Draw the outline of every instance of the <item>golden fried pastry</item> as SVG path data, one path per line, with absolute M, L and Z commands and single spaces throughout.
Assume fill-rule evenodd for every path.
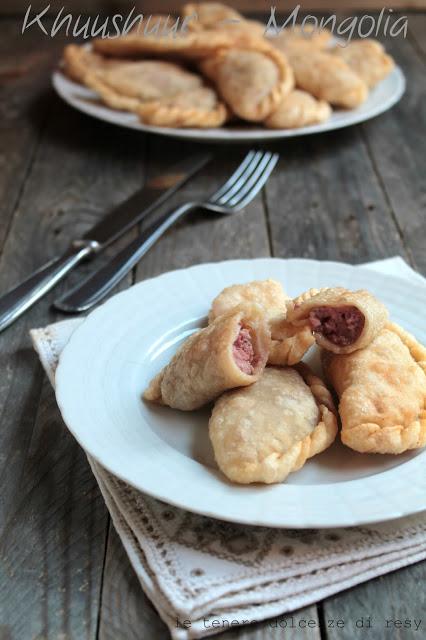
M 93 40 L 93 46 L 96 52 L 106 55 L 118 57 L 131 57 L 135 58 L 146 57 L 157 57 L 174 58 L 189 60 L 198 60 L 211 55 L 223 47 L 232 46 L 235 37 L 225 31 L 199 31 L 189 32 L 181 31 L 176 34 L 161 35 L 157 32 L 151 33 L 146 33 L 142 30 L 135 30 L 119 37 L 110 39 L 100 38 Z
M 82 47 L 71 45 L 65 48 L 65 60 L 66 68 L 73 78 L 78 80 L 97 92 L 108 106 L 118 109 L 123 109 L 137 112 L 141 104 L 146 102 L 175 96 L 180 93 L 193 91 L 202 87 L 203 79 L 198 75 L 190 72 L 176 64 L 159 60 L 125 61 L 114 59 L 104 59 L 100 56 Z
M 268 363 L 272 365 L 282 366 L 287 365 L 294 365 L 300 362 L 309 349 L 316 342 L 309 327 L 299 328 L 295 331 L 289 331 L 286 325 L 284 329 L 285 314 L 270 321 L 271 337 L 271 345 L 268 359 Z
M 246 20 L 239 12 L 228 6 L 220 3 L 212 2 L 207 2 L 203 3 L 189 3 L 184 6 L 181 11 L 181 15 L 185 18 L 195 16 L 196 18 L 187 23 L 190 30 L 217 30 L 228 29 L 237 33 L 245 32 L 252 35 L 259 36 L 263 36 L 265 29 L 265 25 L 255 20 Z
M 412 336 L 396 325 L 389 323 L 385 329 L 365 348 L 349 354 L 337 355 L 323 351 L 323 365 L 327 376 L 339 397 L 339 411 L 342 422 L 341 438 L 343 443 L 354 450 L 365 453 L 399 454 L 407 450 L 419 448 L 426 445 L 426 351 Z
M 337 433 L 337 422 L 332 398 L 324 383 L 305 366 L 299 369 L 267 367 L 260 379 L 251 386 L 226 392 L 216 402 L 209 423 L 209 433 L 217 463 L 222 472 L 232 481 L 245 484 L 254 482 L 271 483 L 281 482 L 292 472 L 301 468 L 307 459 L 330 447 Z
M 266 319 L 270 320 L 285 313 L 286 309 L 286 303 L 290 300 L 289 296 L 285 293 L 280 282 L 272 279 L 258 281 L 253 281 L 243 284 L 232 285 L 222 290 L 214 299 L 211 306 L 208 317 L 210 323 L 219 316 L 228 313 L 237 307 L 250 306 L 254 303 L 263 307 Z
M 264 44 L 259 40 L 253 39 L 250 46 L 223 49 L 211 57 L 202 61 L 200 65 L 201 71 L 212 80 L 221 96 L 235 114 L 248 121 L 262 121 L 278 107 L 283 97 L 292 89 L 294 81 L 292 71 L 284 56 L 266 43 Z
M 109 61 L 102 56 L 93 52 L 88 48 L 75 45 L 68 45 L 64 48 L 63 55 L 64 71 L 71 79 L 82 84 L 84 77 L 88 71 L 97 71 L 112 67 L 120 62 L 114 61 Z
M 147 400 L 183 410 L 194 410 L 212 401 L 227 389 L 253 384 L 263 372 L 268 357 L 270 342 L 270 333 L 261 308 L 254 305 L 249 308 L 218 317 L 207 327 L 191 335 L 184 343 L 170 362 L 152 381 L 143 396 Z
M 225 105 L 219 100 L 216 92 L 210 87 L 203 86 L 187 92 L 182 92 L 168 98 L 141 104 L 137 112 L 143 122 L 150 125 L 165 127 L 191 127 L 202 128 L 219 127 L 227 121 L 228 111 Z
M 346 62 L 351 69 L 359 75 L 369 88 L 373 88 L 391 72 L 395 66 L 393 58 L 386 53 L 383 46 L 377 41 L 370 39 L 361 39 L 352 41 L 346 47 L 337 46 L 331 50 L 332 54 Z
M 284 322 L 283 332 L 286 325 L 295 330 L 309 326 L 319 346 L 335 353 L 349 353 L 367 347 L 377 335 L 381 332 L 388 320 L 388 312 L 385 306 L 370 293 L 366 290 L 352 291 L 343 288 L 338 287 L 319 290 L 311 290 L 287 304 L 287 314 Z
M 320 123 L 325 121 L 331 116 L 331 106 L 326 102 L 321 100 L 317 100 L 310 94 L 300 90 L 295 89 L 285 96 L 276 110 L 264 121 L 264 125 L 268 128 L 273 129 L 288 129 L 297 128 Z
M 303 27 L 299 25 L 293 27 L 288 27 L 280 31 L 280 34 L 270 34 L 269 39 L 274 46 L 284 53 L 288 52 L 290 48 L 305 47 L 318 50 L 326 49 L 330 44 L 332 40 L 332 33 L 326 29 L 317 29 L 307 26 Z
M 359 75 L 353 71 L 345 61 L 330 53 L 309 48 L 290 48 L 285 51 L 294 73 L 295 81 L 297 87 L 311 94 L 319 100 L 323 100 L 333 105 L 345 108 L 355 108 L 366 100 L 368 93 L 368 87 Z
M 292 365 L 300 362 L 307 351 L 315 342 L 309 327 L 302 329 L 282 331 L 286 313 L 286 305 L 291 299 L 284 291 L 280 283 L 272 279 L 260 281 L 253 281 L 248 283 L 235 285 L 226 288 L 213 300 L 209 315 L 210 322 L 220 315 L 228 313 L 234 309 L 249 307 L 254 303 L 260 305 L 264 311 L 264 316 L 269 324 L 272 339 L 269 354 L 268 363 L 275 365 Z

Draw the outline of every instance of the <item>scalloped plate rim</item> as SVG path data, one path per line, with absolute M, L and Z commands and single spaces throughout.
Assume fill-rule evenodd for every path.
M 361 271 L 369 273 L 372 278 L 379 277 L 383 280 L 393 281 L 401 287 L 410 288 L 424 295 L 424 290 L 421 284 L 407 283 L 406 279 L 383 274 L 363 266 L 355 266 L 333 261 L 318 261 L 310 259 L 298 259 L 261 258 L 252 260 L 233 260 L 204 263 L 186 268 L 170 271 L 137 284 L 125 291 L 118 293 L 100 307 L 93 311 L 74 333 L 61 355 L 56 375 L 58 404 L 68 427 L 82 447 L 85 448 L 85 442 L 75 425 L 67 416 L 69 407 L 64 399 L 66 395 L 66 379 L 68 362 L 75 346 L 92 325 L 96 325 L 97 319 L 108 313 L 117 305 L 121 306 L 126 297 L 132 298 L 138 290 L 158 285 L 167 278 L 177 278 L 192 271 L 220 267 L 228 269 L 234 266 L 265 264 L 269 263 L 290 265 L 296 267 L 307 264 L 311 267 L 345 269 L 347 274 Z M 181 508 L 208 516 L 230 521 L 263 526 L 302 528 L 314 528 L 352 526 L 389 520 L 420 512 L 426 509 L 424 502 L 419 502 L 414 506 L 408 506 L 408 500 L 404 502 L 404 507 L 399 510 L 390 510 L 385 517 L 367 513 L 364 517 L 348 518 L 331 517 L 325 522 L 319 522 L 306 516 L 301 520 L 296 517 L 284 519 L 280 518 L 274 522 L 262 515 L 258 516 L 220 512 L 216 509 L 198 505 L 194 506 L 188 498 L 178 498 L 166 494 L 164 490 L 157 491 L 149 490 L 129 477 L 125 472 L 106 462 L 104 457 L 97 452 L 86 450 L 95 460 L 124 481 L 156 498 Z M 358 479 L 341 483 L 354 488 L 361 482 L 367 481 L 374 486 L 379 481 L 379 486 L 386 475 L 386 480 L 394 479 L 401 467 L 397 467 L 371 477 Z M 401 466 L 408 472 L 410 467 L 411 471 L 421 464 L 419 458 L 424 456 L 420 455 Z M 288 493 L 300 493 L 300 485 L 288 485 L 283 484 L 265 488 L 268 492 L 275 487 L 287 487 Z M 340 485 L 330 484 L 322 484 L 320 492 L 327 487 L 336 489 Z M 304 490 L 312 490 L 312 486 L 306 484 Z

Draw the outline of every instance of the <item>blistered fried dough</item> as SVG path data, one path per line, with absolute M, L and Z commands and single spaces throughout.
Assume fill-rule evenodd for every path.
M 323 364 L 327 377 L 333 385 L 339 397 L 339 411 L 342 422 L 341 438 L 343 443 L 354 450 L 365 453 L 399 454 L 407 450 L 419 448 L 426 445 L 426 349 L 397 325 L 390 324 L 366 348 L 347 355 L 337 355 L 323 351 Z
M 215 399 L 226 390 L 240 386 L 252 385 L 263 372 L 268 356 L 270 341 L 270 333 L 261 308 L 253 305 L 250 309 L 240 310 L 228 315 L 220 316 L 207 327 L 195 333 L 188 338 L 167 366 L 155 377 L 143 395 L 146 400 L 163 403 L 173 408 L 184 410 L 194 410 Z
M 361 39 L 350 42 L 347 46 L 343 47 L 338 46 L 332 49 L 332 53 L 346 62 L 350 68 L 360 76 L 369 88 L 373 88 L 391 72 L 395 65 L 393 58 L 386 53 L 383 46 L 379 42 L 369 39 Z
M 316 342 L 309 328 L 307 327 L 298 330 L 291 335 L 282 331 L 283 316 L 270 322 L 271 332 L 272 337 L 268 363 L 272 365 L 282 366 L 287 365 L 295 365 L 300 362 L 309 349 Z
M 213 31 L 179 32 L 175 34 L 162 35 L 157 33 L 147 34 L 140 30 L 112 39 L 101 38 L 93 40 L 93 46 L 96 51 L 104 55 L 120 57 L 169 57 L 193 60 L 198 60 L 211 55 L 223 47 L 232 46 L 233 42 L 232 35 L 224 31 Z
M 227 107 L 219 100 L 215 91 L 208 87 L 201 87 L 192 91 L 186 92 L 164 99 L 141 104 L 138 110 L 138 114 L 144 123 L 162 127 L 191 127 L 202 128 L 219 127 L 226 122 L 228 114 Z
M 285 28 L 278 34 L 271 34 L 269 38 L 272 44 L 281 51 L 285 53 L 288 52 L 289 48 L 304 47 L 311 49 L 322 50 L 327 48 L 331 42 L 332 36 L 331 32 L 326 29 L 315 29 L 308 26 L 303 27 L 299 26 Z
M 307 367 L 301 368 L 300 373 L 294 369 L 267 367 L 259 380 L 249 387 L 226 392 L 216 401 L 209 424 L 209 433 L 217 463 L 222 472 L 232 481 L 245 484 L 254 482 L 273 483 L 282 481 L 292 472 L 301 468 L 308 458 L 319 453 L 332 444 L 337 432 L 337 421 L 331 396 L 323 382 L 312 374 Z
M 331 114 L 331 106 L 326 102 L 321 100 L 317 100 L 311 95 L 303 91 L 297 89 L 292 91 L 283 98 L 277 109 L 264 121 L 264 125 L 268 128 L 275 129 L 287 129 L 298 128 L 323 122 L 327 120 Z
M 189 72 L 177 64 L 156 60 L 126 61 L 111 59 L 106 60 L 97 54 L 88 51 L 81 47 L 71 45 L 65 49 L 65 62 L 73 77 L 98 93 L 106 104 L 113 108 L 137 111 L 141 104 L 150 101 L 169 98 L 183 92 L 190 92 L 199 88 L 203 85 L 203 80 L 199 75 Z
M 295 330 L 309 326 L 319 346 L 335 353 L 349 353 L 366 347 L 381 332 L 388 320 L 388 312 L 385 306 L 370 293 L 364 290 L 351 291 L 339 287 L 319 290 L 312 290 L 288 303 L 286 316 L 283 331 L 286 325 Z
M 211 322 L 220 315 L 227 314 L 237 307 L 246 306 L 250 306 L 254 303 L 263 307 L 265 316 L 269 320 L 277 316 L 281 316 L 286 310 L 286 303 L 290 300 L 289 296 L 285 293 L 280 282 L 272 279 L 258 281 L 252 281 L 247 283 L 234 285 L 225 288 L 214 298 L 209 313 L 209 322 Z
M 315 341 L 309 328 L 300 330 L 283 332 L 283 323 L 286 313 L 286 305 L 291 299 L 284 291 L 280 283 L 272 279 L 260 281 L 254 281 L 243 284 L 233 285 L 226 288 L 213 300 L 209 315 L 210 322 L 220 315 L 227 313 L 238 307 L 243 308 L 255 303 L 263 308 L 265 318 L 269 324 L 272 339 L 269 354 L 268 363 L 275 365 L 292 365 L 299 362 Z
M 73 80 L 82 83 L 84 78 L 88 71 L 95 71 L 104 70 L 116 66 L 121 63 L 120 61 L 108 60 L 87 48 L 75 45 L 67 45 L 64 49 L 63 55 L 64 69 L 66 74 Z
M 292 67 L 297 87 L 313 95 L 319 100 L 323 100 L 333 105 L 345 108 L 355 108 L 364 102 L 368 94 L 368 88 L 364 81 L 348 66 L 345 61 L 330 53 L 311 49 L 294 50 L 290 48 L 287 52 L 287 56 Z
M 191 3 L 184 5 L 181 12 L 182 16 L 187 18 L 195 16 L 195 19 L 188 21 L 188 29 L 193 30 L 227 29 L 237 32 L 246 32 L 258 36 L 263 36 L 265 29 L 265 25 L 255 20 L 246 20 L 239 12 L 228 6 L 220 3 L 212 2 L 204 3 Z
M 98 92 L 106 104 L 113 108 L 124 109 L 138 112 L 141 107 L 154 101 L 176 99 L 184 92 L 191 92 L 201 90 L 203 83 L 202 77 L 190 72 L 175 64 L 158 60 L 146 61 L 124 63 L 119 67 L 106 71 L 100 75 L 85 75 L 85 84 Z
M 386 328 L 390 330 L 397 335 L 408 349 L 411 355 L 426 374 L 426 347 L 417 341 L 415 337 L 408 332 L 404 330 L 401 326 L 395 323 L 390 322 L 386 324 Z
M 249 46 L 223 49 L 211 57 L 202 61 L 200 67 L 203 73 L 212 80 L 221 96 L 235 114 L 248 121 L 262 121 L 277 108 L 284 96 L 292 89 L 294 80 L 292 71 L 285 57 L 266 43 L 263 45 L 260 40 L 254 39 Z

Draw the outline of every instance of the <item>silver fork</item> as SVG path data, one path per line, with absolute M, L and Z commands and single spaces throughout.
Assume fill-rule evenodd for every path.
M 268 179 L 279 159 L 279 154 L 262 151 L 250 151 L 236 170 L 223 186 L 206 200 L 189 202 L 182 205 L 163 216 L 120 252 L 107 264 L 66 295 L 53 304 L 58 310 L 69 313 L 86 311 L 103 299 L 114 286 L 123 279 L 128 272 L 132 269 L 154 244 L 170 227 L 187 214 L 197 209 L 201 209 L 207 212 L 231 215 L 241 210 L 256 196 Z

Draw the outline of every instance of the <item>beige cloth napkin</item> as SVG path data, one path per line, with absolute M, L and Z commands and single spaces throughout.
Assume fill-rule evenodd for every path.
M 144 590 L 169 628 L 173 639 L 182 640 L 206 636 L 226 628 L 285 614 L 364 581 L 426 558 L 426 513 L 376 525 L 331 530 L 281 530 L 235 525 L 190 513 L 160 502 L 141 493 L 116 478 L 88 456 L 89 461 L 116 528 Z M 31 331 L 34 346 L 53 385 L 55 371 L 60 354 L 76 327 L 85 320 L 78 318 Z M 421 282 L 426 287 L 426 280 L 416 273 L 399 257 L 367 265 L 380 271 Z

